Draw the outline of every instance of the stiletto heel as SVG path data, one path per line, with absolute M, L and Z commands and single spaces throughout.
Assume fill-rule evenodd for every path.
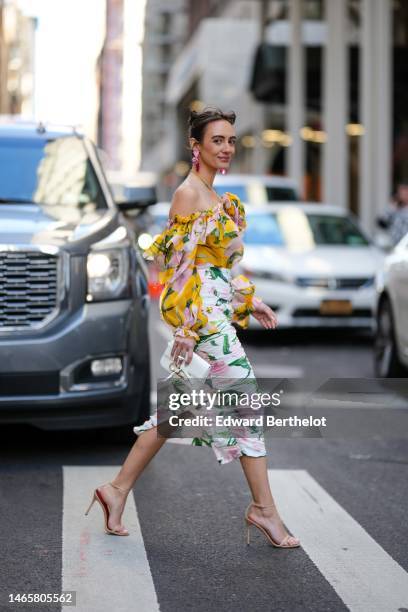
M 94 493 L 90 504 L 88 508 L 85 513 L 85 515 L 89 515 L 88 514 L 92 506 L 96 499 L 95 493 Z
M 94 490 L 92 499 L 90 504 L 88 508 L 85 513 L 87 516 L 95 500 L 99 503 L 102 509 L 104 514 L 105 532 L 112 535 L 123 536 L 128 536 L 130 532 L 119 531 L 109 528 L 108 524 L 110 516 L 110 511 L 108 506 L 106 502 L 102 496 L 98 488 Z M 107 483 L 124 493 L 129 493 L 130 489 L 126 490 L 111 482 Z
M 262 509 L 276 506 L 275 504 L 263 505 L 253 502 L 251 502 L 248 506 L 245 512 L 245 520 L 247 527 L 247 544 L 249 544 L 250 539 L 249 532 L 250 526 L 253 525 L 259 529 L 267 538 L 272 545 L 276 547 L 285 548 L 293 548 L 301 546 L 299 541 L 297 544 L 287 544 L 289 538 L 293 538 L 298 539 L 288 533 L 283 539 L 280 543 L 276 542 L 272 536 L 269 530 L 258 523 L 249 517 L 248 514 L 249 508 L 253 505 Z

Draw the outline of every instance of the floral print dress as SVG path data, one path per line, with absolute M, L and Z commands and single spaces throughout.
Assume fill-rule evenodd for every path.
M 211 363 L 209 378 L 250 379 L 256 384 L 253 369 L 238 338 L 233 322 L 246 329 L 256 300 L 262 300 L 254 295 L 255 287 L 243 274 L 233 276 L 232 267 L 241 260 L 243 253 L 242 233 L 246 226 L 244 207 L 238 197 L 226 192 L 215 205 L 205 211 L 197 211 L 187 216 L 175 215 L 174 219 L 169 218 L 163 232 L 156 236 L 152 244 L 143 254 L 144 258 L 156 261 L 160 268 L 159 280 L 164 286 L 158 303 L 162 320 L 172 328 L 175 336 L 191 337 L 196 340 L 194 351 Z M 192 445 L 210 445 L 221 465 L 243 455 L 258 457 L 266 455 L 262 428 L 251 427 L 240 431 L 239 436 L 226 429 L 215 434 L 206 432 L 192 440 Z M 157 425 L 157 411 L 142 425 L 134 428 L 134 432 L 138 434 Z

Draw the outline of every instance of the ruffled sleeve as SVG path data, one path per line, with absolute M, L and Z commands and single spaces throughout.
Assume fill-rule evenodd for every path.
M 232 320 L 245 330 L 248 327 L 250 314 L 255 311 L 255 306 L 262 301 L 261 297 L 255 295 L 256 286 L 243 274 L 232 275 L 231 283 L 234 290 L 232 302 L 233 314 Z M 245 209 L 239 197 L 234 194 L 228 192 L 226 195 L 228 199 L 225 206 L 225 210 L 234 221 L 238 229 L 242 242 L 242 235 L 247 226 L 245 214 Z
M 161 318 L 174 329 L 174 335 L 185 337 L 190 337 L 198 341 L 199 337 L 197 331 L 206 324 L 208 320 L 201 307 L 202 302 L 200 294 L 201 280 L 195 265 L 196 254 L 198 245 L 204 242 L 214 223 L 210 216 L 199 211 L 187 216 L 176 215 L 172 220 L 168 220 L 165 230 L 154 238 L 152 245 L 144 251 L 143 258 L 155 261 L 159 267 L 159 282 L 165 286 L 160 297 L 160 310 Z

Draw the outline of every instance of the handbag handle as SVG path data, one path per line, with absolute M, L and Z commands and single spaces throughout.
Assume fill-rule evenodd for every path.
M 184 380 L 188 382 L 189 378 L 184 371 L 173 362 L 172 361 L 169 365 L 170 373 L 164 380 L 166 381 L 172 377 L 174 373 L 175 374 Z

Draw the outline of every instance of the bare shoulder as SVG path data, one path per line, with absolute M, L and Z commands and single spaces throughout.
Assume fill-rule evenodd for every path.
M 195 187 L 188 185 L 182 184 L 175 190 L 172 200 L 169 215 L 172 219 L 175 214 L 186 216 L 194 213 L 197 209 L 197 201 L 199 197 L 199 193 Z

